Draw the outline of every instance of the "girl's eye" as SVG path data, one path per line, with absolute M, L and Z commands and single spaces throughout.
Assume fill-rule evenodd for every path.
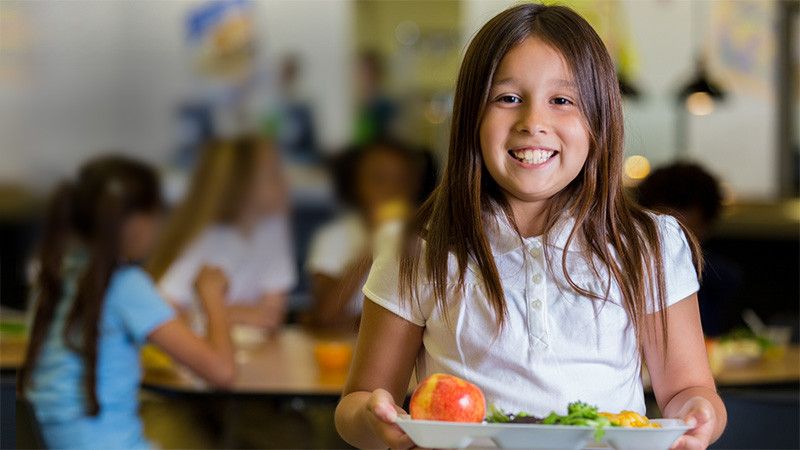
M 518 97 L 514 95 L 505 95 L 500 97 L 496 100 L 502 103 L 521 103 L 522 100 Z
M 560 105 L 570 105 L 574 104 L 572 101 L 564 97 L 557 97 L 552 100 L 553 104 Z

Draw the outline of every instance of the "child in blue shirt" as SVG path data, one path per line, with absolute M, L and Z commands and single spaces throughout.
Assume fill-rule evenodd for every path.
M 214 268 L 204 268 L 197 277 L 196 288 L 209 318 L 208 334 L 205 339 L 194 335 L 160 296 L 149 276 L 135 264 L 148 255 L 157 234 L 161 210 L 160 189 L 157 174 L 148 166 L 126 158 L 110 156 L 95 160 L 82 167 L 75 183 L 66 183 L 57 189 L 48 209 L 39 258 L 41 266 L 36 285 L 36 308 L 27 354 L 18 378 L 18 392 L 31 402 L 40 423 L 46 446 L 53 448 L 149 448 L 138 415 L 137 393 L 141 377 L 139 349 L 146 342 L 150 342 L 215 385 L 226 386 L 233 382 L 236 372 L 223 302 L 227 282 L 222 272 Z

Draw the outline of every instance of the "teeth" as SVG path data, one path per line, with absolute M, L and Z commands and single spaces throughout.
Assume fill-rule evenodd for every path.
M 513 152 L 514 156 L 518 159 L 529 164 L 540 164 L 548 160 L 556 152 L 549 150 L 544 150 L 538 149 L 534 150 L 528 149 L 518 150 Z

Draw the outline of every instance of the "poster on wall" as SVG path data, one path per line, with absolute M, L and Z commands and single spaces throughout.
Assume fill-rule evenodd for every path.
M 187 19 L 188 41 L 195 71 L 204 78 L 231 85 L 240 85 L 247 82 L 254 69 L 257 47 L 252 17 L 254 8 L 249 0 L 215 0 L 203 4 L 189 11 Z
M 254 18 L 255 6 L 251 0 L 211 0 L 199 3 L 187 11 L 184 23 L 189 65 L 194 79 L 190 97 L 175 109 L 178 120 L 178 146 L 176 162 L 179 167 L 190 167 L 195 160 L 202 143 L 213 136 L 227 136 L 237 134 L 247 130 L 255 113 L 251 112 L 251 106 L 266 78 L 259 68 L 259 44 Z
M 708 54 L 712 57 L 712 63 L 719 74 L 736 85 L 739 92 L 762 98 L 769 99 L 773 96 L 772 89 L 774 82 L 774 72 L 776 54 L 775 37 L 774 33 L 764 33 L 766 23 L 774 30 L 775 6 L 773 2 L 763 1 L 739 1 L 735 2 L 712 2 L 710 50 Z

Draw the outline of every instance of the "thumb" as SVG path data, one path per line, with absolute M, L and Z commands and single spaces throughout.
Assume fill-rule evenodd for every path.
M 712 412 L 707 408 L 702 405 L 696 405 L 687 412 L 684 417 L 684 421 L 693 428 L 700 426 L 708 422 L 712 419 Z
M 372 394 L 368 403 L 368 408 L 377 418 L 386 423 L 395 423 L 397 416 L 394 400 L 391 394 L 387 391 L 383 389 L 376 389 Z

